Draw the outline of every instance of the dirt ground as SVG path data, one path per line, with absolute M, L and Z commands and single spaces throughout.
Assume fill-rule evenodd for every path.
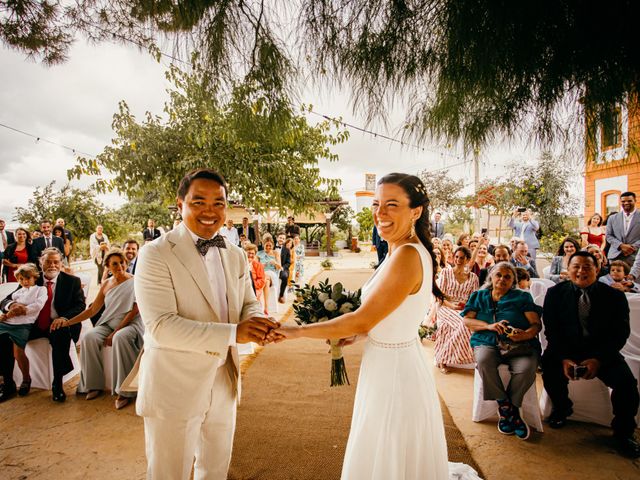
M 0 479 L 101 479 L 110 478 L 141 479 L 145 477 L 144 433 L 142 419 L 136 416 L 132 405 L 118 412 L 113 406 L 114 398 L 107 394 L 91 402 L 75 395 L 76 378 L 64 385 L 68 398 L 64 405 L 51 402 L 51 392 L 33 389 L 27 397 L 13 399 L 0 405 Z M 493 422 L 475 423 L 470 420 L 473 390 L 473 371 L 456 371 L 446 376 L 435 370 L 434 374 L 440 393 L 486 479 L 587 480 L 627 480 L 640 479 L 640 461 L 632 461 L 618 456 L 610 444 L 610 429 L 588 424 L 571 423 L 558 432 L 545 427 L 544 434 L 534 433 L 531 439 L 525 442 L 499 435 Z M 349 266 L 353 267 L 360 263 L 368 267 L 368 258 L 356 261 L 351 258 Z M 426 343 L 425 350 L 432 356 L 432 347 Z

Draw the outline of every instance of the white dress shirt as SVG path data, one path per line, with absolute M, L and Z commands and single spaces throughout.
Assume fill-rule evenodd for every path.
M 631 222 L 636 212 L 635 208 L 633 211 L 628 214 L 624 212 L 623 213 L 624 231 L 625 235 L 627 234 L 631 224 Z
M 198 255 L 202 260 L 205 266 L 213 295 L 216 301 L 216 313 L 221 322 L 228 322 L 228 303 L 226 293 L 227 288 L 222 261 L 220 255 L 219 249 L 212 246 L 204 257 L 198 251 Z M 236 326 L 233 325 L 229 341 L 230 346 L 236 346 Z M 194 242 L 194 250 L 196 242 L 201 238 L 192 232 L 187 227 L 187 230 L 191 236 Z
M 219 233 L 232 243 L 234 245 L 238 246 L 240 242 L 239 239 L 238 231 L 235 227 L 229 228 L 225 226 L 221 228 Z
M 44 306 L 47 300 L 47 291 L 46 287 L 40 286 L 33 286 L 26 288 L 22 288 L 13 293 L 12 297 L 12 301 L 9 305 L 17 302 L 26 306 L 27 314 L 7 319 L 4 323 L 11 325 L 26 325 L 33 324 L 36 320 L 40 311 Z

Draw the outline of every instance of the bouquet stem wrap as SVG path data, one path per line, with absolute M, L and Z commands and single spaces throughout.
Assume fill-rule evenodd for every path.
M 342 346 L 339 345 L 339 340 L 330 340 L 331 351 L 330 349 L 332 362 L 331 365 L 331 387 L 335 386 L 350 385 L 344 360 L 342 350 Z

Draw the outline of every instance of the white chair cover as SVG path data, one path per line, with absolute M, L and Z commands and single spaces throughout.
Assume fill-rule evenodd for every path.
M 47 390 L 51 389 L 53 378 L 53 368 L 51 356 L 51 347 L 47 338 L 39 338 L 28 342 L 25 351 L 30 363 L 30 375 L 32 379 L 32 387 L 39 388 Z M 69 353 L 73 366 L 73 370 L 63 377 L 63 383 L 69 380 L 80 373 L 80 365 L 77 354 L 75 344 L 71 342 Z M 14 381 L 19 385 L 22 381 L 22 375 L 16 361 L 14 368 Z
M 483 400 L 483 388 L 482 379 L 476 369 L 474 376 L 474 395 L 472 417 L 473 422 L 480 422 L 484 420 L 498 420 L 497 408 L 497 404 L 494 400 L 488 401 Z M 543 428 L 535 382 L 524 396 L 522 408 L 523 419 L 531 427 L 539 432 L 543 432 Z M 508 385 L 510 378 L 508 366 L 503 364 L 499 366 L 499 371 L 504 387 Z
M 0 301 L 5 299 L 5 298 L 19 287 L 19 283 L 15 282 L 6 282 L 8 283 L 4 283 L 0 284 Z
M 632 372 L 638 382 L 638 387 L 640 392 L 640 294 L 626 294 L 630 309 L 630 322 L 631 332 L 626 344 L 620 352 L 624 357 Z M 640 411 L 636 419 L 640 424 Z
M 569 397 L 573 403 L 573 415 L 569 418 L 572 420 L 593 423 L 606 426 L 610 426 L 613 416 L 609 388 L 600 380 L 595 378 L 590 380 L 586 380 L 582 379 L 569 382 Z M 540 399 L 540 408 L 545 418 L 549 416 L 552 410 L 552 403 L 546 391 L 544 389 Z
M 550 279 L 551 272 L 550 274 L 551 269 L 550 266 L 547 266 L 543 268 L 543 278 L 546 279 Z

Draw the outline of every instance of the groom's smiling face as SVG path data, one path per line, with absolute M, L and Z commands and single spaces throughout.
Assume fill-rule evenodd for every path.
M 207 239 L 212 237 L 224 225 L 227 205 L 225 188 L 220 184 L 214 180 L 204 179 L 201 178 L 193 180 L 186 194 L 184 199 L 178 199 L 177 204 L 182 216 L 183 221 L 188 229 L 200 237 Z

